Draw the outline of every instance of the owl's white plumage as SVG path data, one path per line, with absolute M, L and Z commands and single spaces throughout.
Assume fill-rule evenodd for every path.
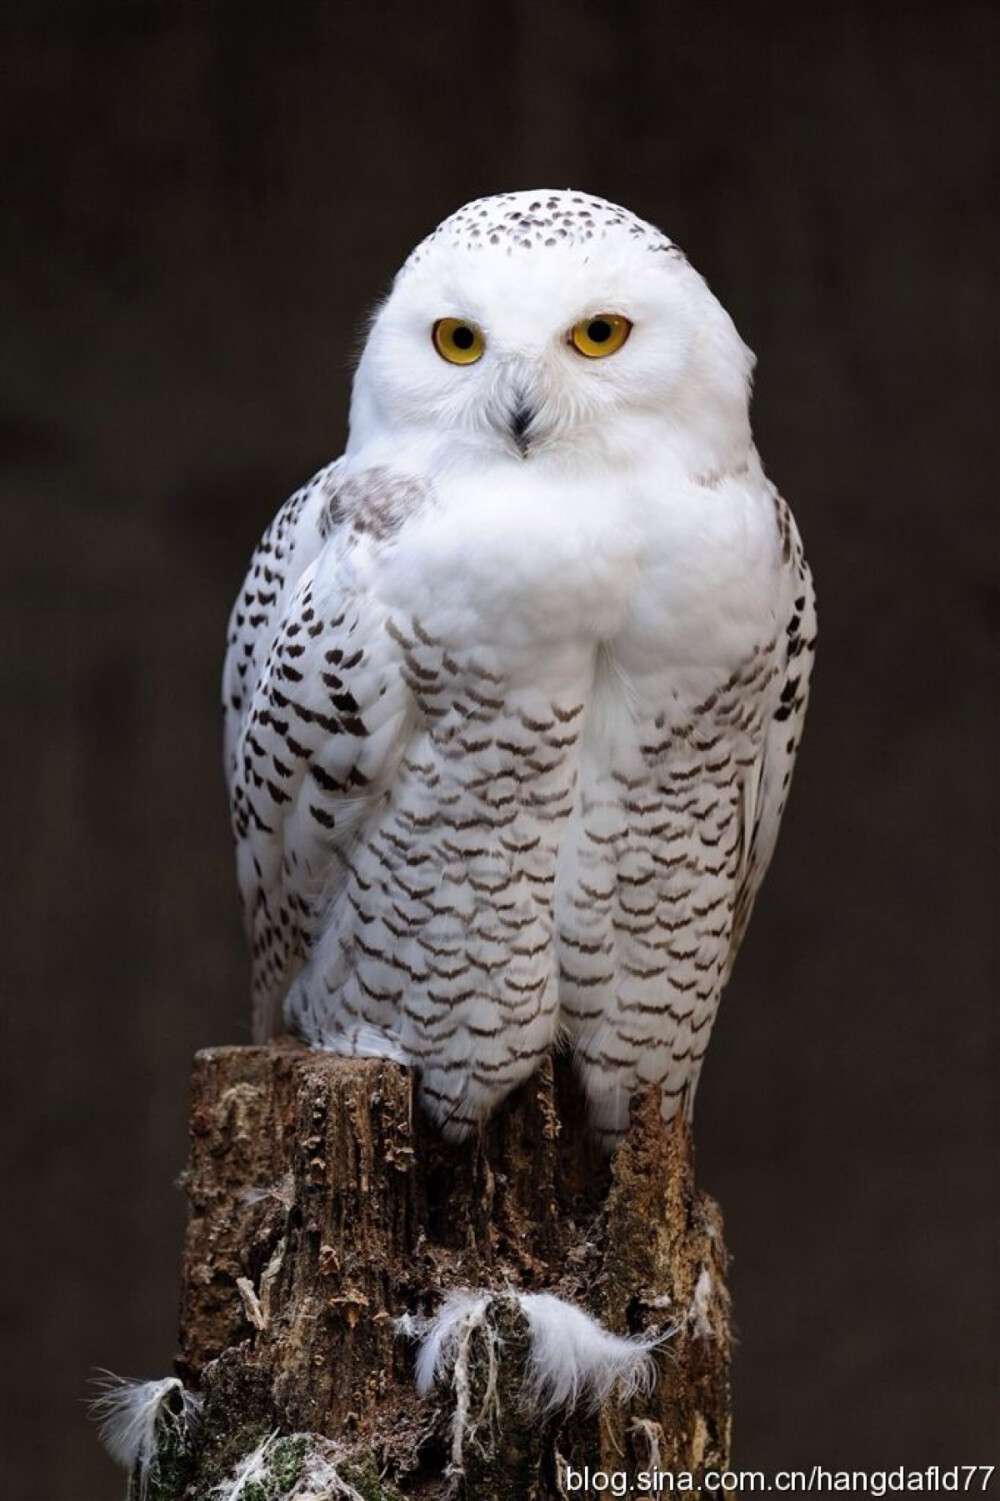
M 638 1084 L 661 1084 L 666 1117 L 692 1094 L 721 992 L 776 838 L 803 719 L 815 622 L 811 582 L 791 513 L 763 473 L 749 430 L 750 354 L 707 286 L 667 238 L 626 211 L 579 193 L 504 194 L 460 209 L 412 254 L 373 321 L 355 379 L 347 452 L 288 501 L 259 546 L 233 616 L 225 674 L 228 765 L 241 886 L 253 956 L 256 1036 L 287 1026 L 309 1040 L 347 1052 L 386 1052 L 419 1068 L 423 1103 L 448 1134 L 462 1136 L 565 1035 L 571 1041 L 596 1128 L 614 1142 Z M 581 357 L 566 333 L 602 311 L 631 321 L 623 347 L 601 360 Z M 457 317 L 483 331 L 483 357 L 464 366 L 441 359 L 430 333 L 438 318 Z

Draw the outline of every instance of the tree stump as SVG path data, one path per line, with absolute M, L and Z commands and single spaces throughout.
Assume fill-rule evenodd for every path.
M 600 1494 L 595 1473 L 723 1469 L 729 1450 L 729 1330 L 721 1217 L 714 1202 L 694 1190 L 690 1133 L 682 1118 L 664 1128 L 651 1095 L 635 1099 L 629 1133 L 609 1164 L 594 1149 L 569 1064 L 559 1057 L 505 1103 L 475 1141 L 449 1146 L 419 1114 L 411 1072 L 390 1062 L 335 1057 L 284 1044 L 204 1050 L 195 1059 L 178 1375 L 203 1398 L 202 1417 L 185 1454 L 185 1488 L 162 1492 L 162 1501 L 202 1501 L 256 1449 L 261 1456 L 260 1489 L 239 1492 L 255 1501 L 291 1494 L 310 1451 L 327 1456 L 332 1480 L 309 1495 L 375 1498 L 463 1496 L 493 1501 Z M 618 1334 L 673 1330 L 656 1350 L 657 1381 L 652 1393 L 540 1418 L 524 1402 L 527 1326 L 513 1292 L 545 1290 L 571 1300 Z M 484 1327 L 470 1336 L 463 1391 L 440 1385 L 424 1399 L 415 1392 L 413 1341 L 400 1332 L 399 1319 L 434 1312 L 446 1292 L 491 1289 Z M 456 1424 L 456 1403 L 469 1421 Z

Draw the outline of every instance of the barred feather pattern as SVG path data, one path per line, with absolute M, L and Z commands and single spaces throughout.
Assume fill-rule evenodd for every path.
M 747 411 L 751 356 L 696 272 L 656 230 L 597 200 L 552 194 L 566 236 L 517 237 L 522 194 L 473 209 L 408 262 L 372 328 L 356 378 L 348 451 L 290 499 L 262 540 L 232 614 L 225 677 L 227 766 L 240 887 L 253 968 L 254 1036 L 264 1039 L 286 1027 L 318 1048 L 396 1058 L 419 1070 L 422 1103 L 448 1136 L 463 1137 L 563 1038 L 571 1043 L 595 1127 L 610 1149 L 623 1132 L 636 1088 L 659 1085 L 665 1118 L 691 1104 L 716 1011 L 776 841 L 805 715 L 816 618 L 811 580 L 791 512 L 765 474 L 751 439 Z M 428 338 L 445 283 L 451 296 L 491 297 L 490 347 L 471 373 L 446 367 Z M 642 292 L 635 330 L 614 360 L 581 361 L 565 348 L 575 306 L 606 307 Z M 533 342 L 535 324 L 555 330 L 548 346 Z M 534 245 L 531 273 L 515 259 Z
M 689 1113 L 719 1002 L 775 844 L 804 721 L 815 632 L 815 609 L 811 578 L 786 505 L 772 488 L 775 510 L 788 529 L 783 567 L 794 594 L 780 636 L 756 644 L 735 669 L 671 675 L 653 693 L 665 705 L 651 718 L 640 720 L 609 764 L 592 755 L 584 758 L 577 812 L 567 836 L 558 909 L 562 1014 L 589 1097 L 594 1127 L 612 1147 L 627 1125 L 629 1101 L 638 1084 L 659 1084 L 665 1120 L 684 1103 Z
M 387 631 L 403 652 L 403 675 L 425 722 L 400 762 L 385 809 L 366 837 L 342 856 L 342 892 L 309 974 L 293 988 L 288 1005 L 297 1027 L 316 1043 L 374 1024 L 397 1036 L 405 1056 L 419 1067 L 421 1098 L 450 1135 L 461 1137 L 515 1084 L 532 1072 L 555 1038 L 559 1004 L 553 906 L 560 832 L 572 809 L 575 774 L 572 754 L 580 734 L 583 705 L 571 692 L 554 701 L 527 690 L 511 699 L 500 675 L 467 653 L 450 652 L 413 621 L 403 624 L 390 618 Z
M 638 1084 L 661 1084 L 665 1117 L 691 1098 L 724 983 L 774 844 L 804 714 L 814 622 L 811 587 L 797 537 L 786 564 L 796 586 L 782 634 L 753 646 L 736 668 L 659 672 L 622 690 L 609 651 L 588 646 L 560 663 L 567 679 L 557 694 L 507 680 L 497 652 L 438 638 L 418 619 L 367 600 L 342 559 L 332 608 L 323 608 L 313 565 L 307 566 L 260 666 L 239 743 L 232 797 L 264 1035 L 274 1028 L 281 1002 L 292 1028 L 318 1047 L 403 1058 L 420 1068 L 422 1100 L 449 1135 L 461 1137 L 533 1068 L 563 1030 L 571 1037 L 597 1129 L 612 1146 L 627 1122 L 628 1101 Z M 322 525 L 300 504 L 293 513 L 320 538 Z M 611 739 L 599 728 L 609 714 L 620 723 Z M 309 495 L 329 498 L 328 473 Z

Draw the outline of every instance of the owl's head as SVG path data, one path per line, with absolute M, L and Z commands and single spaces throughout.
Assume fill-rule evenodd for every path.
M 645 442 L 669 446 L 686 466 L 697 469 L 725 468 L 745 455 L 749 439 L 748 403 L 753 357 L 706 284 L 667 236 L 622 208 L 579 192 L 543 190 L 503 194 L 474 201 L 450 216 L 409 256 L 372 323 L 355 378 L 349 452 L 388 434 L 447 444 L 497 462 L 617 461 L 641 451 Z

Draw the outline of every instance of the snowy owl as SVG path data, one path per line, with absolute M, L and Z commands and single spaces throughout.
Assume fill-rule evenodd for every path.
M 421 1103 L 449 1138 L 466 1134 L 560 1042 L 571 1047 L 595 1128 L 611 1147 L 627 1126 L 629 1098 L 642 1085 L 661 1087 L 664 1119 L 691 1101 L 717 1007 L 777 836 L 804 718 L 815 627 L 813 588 L 792 514 L 762 469 L 747 417 L 753 357 L 701 277 L 667 236 L 624 209 L 581 192 L 544 190 L 485 197 L 451 215 L 410 255 L 371 322 L 354 381 L 346 452 L 285 503 L 259 545 L 232 614 L 224 680 L 227 771 L 253 977 L 254 1034 L 261 1041 L 284 1027 L 316 1047 L 399 1059 L 419 1070 Z

